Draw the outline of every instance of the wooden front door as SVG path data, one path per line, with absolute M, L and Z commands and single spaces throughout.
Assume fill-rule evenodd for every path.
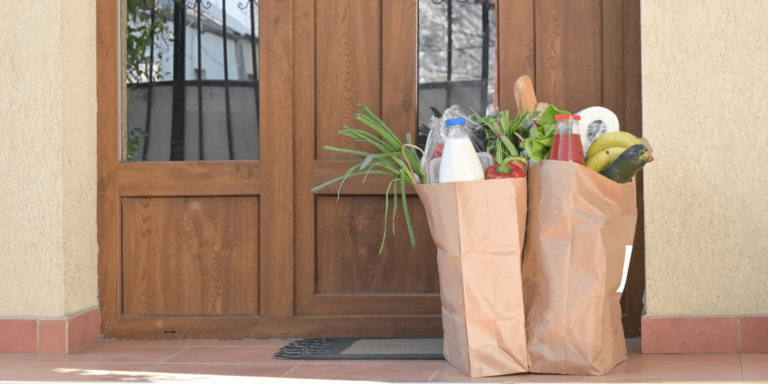
M 309 189 L 345 172 L 360 159 L 323 149 L 327 146 L 357 148 L 361 145 L 337 133 L 344 124 L 361 127 L 353 118 L 359 104 L 365 104 L 402 138 L 409 132 L 416 138 L 418 115 L 418 0 L 259 0 L 259 27 L 258 160 L 121 162 L 121 74 L 119 0 L 98 2 L 99 244 L 99 281 L 102 333 L 105 338 L 128 339 L 216 338 L 221 339 L 345 336 L 438 336 L 442 334 L 436 254 L 422 205 L 411 187 L 408 200 L 417 244 L 412 248 L 401 210 L 393 229 L 384 219 L 384 193 L 388 181 L 371 175 L 363 186 L 358 178 L 347 180 L 337 199 L 337 184 L 312 195 Z M 575 112 L 591 105 L 603 105 L 617 112 L 625 128 L 639 135 L 639 110 L 639 45 L 639 7 L 637 1 L 591 1 L 496 0 L 498 78 L 496 91 L 501 109 L 514 109 L 513 82 L 523 73 L 532 76 L 540 99 Z M 642 233 L 640 229 L 627 288 L 629 313 L 639 305 L 642 288 Z M 390 232 L 382 253 L 378 252 L 385 224 Z

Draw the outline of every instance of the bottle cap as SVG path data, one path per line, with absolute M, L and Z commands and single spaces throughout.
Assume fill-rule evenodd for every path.
M 581 117 L 578 115 L 557 115 L 553 118 L 555 118 L 555 120 L 581 120 Z
M 446 120 L 445 123 L 447 127 L 449 127 L 459 125 L 464 125 L 466 122 L 465 118 L 459 117 L 461 118 L 455 118 Z

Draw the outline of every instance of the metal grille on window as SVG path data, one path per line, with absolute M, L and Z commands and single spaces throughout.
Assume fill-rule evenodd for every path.
M 258 0 L 128 0 L 127 77 L 127 134 L 123 159 L 133 161 L 259 160 L 259 134 L 258 113 L 259 109 L 258 42 Z
M 495 47 L 496 33 L 495 0 L 419 0 L 419 83 L 418 87 L 419 145 L 424 147 L 428 130 L 427 126 L 430 118 L 436 111 L 440 113 L 452 105 L 459 105 L 465 112 L 470 113 L 469 106 L 482 115 L 492 110 L 494 105 L 496 56 Z

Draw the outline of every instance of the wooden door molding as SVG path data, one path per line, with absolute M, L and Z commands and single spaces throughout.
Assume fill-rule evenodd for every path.
M 435 336 L 435 329 L 441 330 L 441 316 L 300 316 L 289 318 L 262 318 L 254 316 L 225 316 L 221 317 L 201 316 L 123 316 L 104 334 L 104 338 L 120 340 L 165 340 L 198 339 L 236 340 L 247 339 L 339 337 L 358 337 L 363 334 L 369 337 L 387 337 L 407 335 L 418 337 Z
M 99 107 L 97 113 L 97 208 L 98 246 L 99 303 L 101 319 L 101 333 L 103 334 L 121 317 L 120 228 L 120 203 L 118 195 L 118 163 L 120 158 L 119 147 L 121 76 L 119 0 L 103 0 L 96 2 L 97 22 L 97 99 Z
M 293 235 L 294 228 L 293 199 L 294 168 L 293 163 L 292 84 L 293 60 L 292 55 L 293 33 L 292 2 L 288 0 L 259 1 L 260 67 L 261 84 L 259 89 L 261 104 L 260 110 L 261 128 L 261 160 L 264 165 L 261 170 L 262 183 L 261 188 L 261 270 L 260 315 L 266 317 L 289 317 L 293 315 L 293 262 L 294 256 Z
M 120 197 L 170 197 L 193 196 L 252 196 L 260 194 L 260 161 L 221 161 L 219 162 L 154 162 L 146 163 L 122 162 L 118 164 L 118 193 Z

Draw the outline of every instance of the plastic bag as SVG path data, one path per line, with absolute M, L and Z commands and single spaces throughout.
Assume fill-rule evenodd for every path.
M 425 155 L 422 159 L 422 165 L 423 169 L 427 169 L 432 159 L 435 147 L 440 144 L 444 144 L 447 138 L 449 133 L 445 123 L 446 120 L 456 118 L 464 118 L 466 122 L 464 127 L 473 143 L 477 152 L 481 152 L 483 148 L 482 140 L 475 134 L 481 127 L 472 120 L 469 115 L 462 112 L 458 105 L 454 105 L 444 111 L 441 117 L 432 116 L 429 124 L 430 132 L 427 139 L 425 150 Z

